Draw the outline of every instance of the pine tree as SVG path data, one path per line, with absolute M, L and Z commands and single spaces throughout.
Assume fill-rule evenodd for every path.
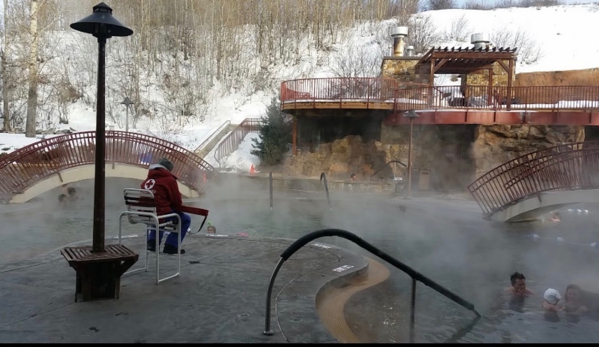
M 252 145 L 254 149 L 251 153 L 259 157 L 262 164 L 267 166 L 280 164 L 283 160 L 286 152 L 288 151 L 291 140 L 292 132 L 291 124 L 285 120 L 284 114 L 280 111 L 278 97 L 273 97 L 266 111 L 266 115 L 262 117 L 262 123 L 260 127 L 259 139 L 253 139 L 254 144 Z

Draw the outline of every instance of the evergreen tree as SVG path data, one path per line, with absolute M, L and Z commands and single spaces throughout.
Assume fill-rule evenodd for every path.
M 251 153 L 259 157 L 263 165 L 276 165 L 282 162 L 291 142 L 292 130 L 292 124 L 286 120 L 283 114 L 280 110 L 278 97 L 273 97 L 266 111 L 266 115 L 262 117 L 262 123 L 260 127 L 259 140 L 253 139 L 254 144 L 252 145 L 254 149 Z

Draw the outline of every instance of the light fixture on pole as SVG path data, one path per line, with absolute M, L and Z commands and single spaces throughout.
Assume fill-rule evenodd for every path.
M 91 34 L 96 37 L 99 45 L 98 64 L 97 99 L 96 140 L 95 155 L 94 198 L 93 243 L 92 252 L 105 252 L 105 236 L 105 47 L 107 39 L 113 36 L 118 36 L 125 37 L 133 34 L 133 31 L 123 25 L 116 19 L 112 15 L 112 9 L 102 2 L 93 7 L 93 13 L 81 20 L 70 25 L 72 29 L 85 33 Z
M 120 103 L 123 104 L 126 106 L 126 127 L 125 131 L 128 132 L 129 124 L 129 120 L 128 122 L 129 116 L 129 106 L 133 104 L 134 104 L 128 97 L 124 97 L 126 98 Z
M 404 113 L 404 117 L 409 119 L 410 128 L 409 133 L 408 166 L 408 189 L 406 198 L 411 198 L 412 172 L 412 152 L 413 130 L 413 120 L 420 117 L 414 110 L 410 110 Z

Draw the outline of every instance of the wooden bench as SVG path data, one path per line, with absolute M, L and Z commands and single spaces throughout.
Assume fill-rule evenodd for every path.
M 61 253 L 68 262 L 71 267 L 75 269 L 76 273 L 76 287 L 75 302 L 79 301 L 77 296 L 81 295 L 83 301 L 106 298 L 119 298 L 120 284 L 120 278 L 138 259 L 139 255 L 123 245 L 117 244 L 115 245 L 107 245 L 104 252 L 92 252 L 92 246 L 68 247 L 61 250 Z

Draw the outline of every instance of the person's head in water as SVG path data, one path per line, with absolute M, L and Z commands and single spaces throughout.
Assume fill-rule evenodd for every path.
M 581 297 L 581 289 L 578 285 L 572 284 L 571 284 L 567 286 L 565 294 L 565 301 L 569 303 L 577 303 L 580 301 Z
M 216 234 L 216 229 L 213 225 L 209 225 L 207 228 L 207 233 L 212 234 Z
M 164 167 L 169 171 L 172 172 L 172 171 L 174 167 L 173 163 L 169 160 L 165 158 L 163 158 L 159 160 L 158 164 Z
M 70 187 L 67 189 L 67 193 L 71 199 L 77 198 L 76 197 L 76 189 L 72 187 Z
M 514 294 L 523 294 L 526 292 L 526 288 L 525 277 L 522 273 L 516 272 L 510 276 L 510 279 L 513 290 Z
M 59 203 L 63 203 L 66 202 L 67 195 L 65 194 L 60 194 L 58 198 Z

